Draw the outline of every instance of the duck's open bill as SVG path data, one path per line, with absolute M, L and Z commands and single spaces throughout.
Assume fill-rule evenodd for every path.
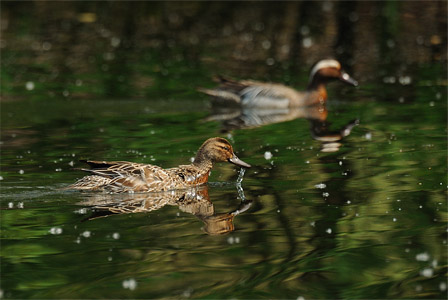
M 245 162 L 241 160 L 234 154 L 232 158 L 229 159 L 229 163 L 230 162 L 236 165 L 247 168 L 251 168 L 251 165 L 250 165 Z

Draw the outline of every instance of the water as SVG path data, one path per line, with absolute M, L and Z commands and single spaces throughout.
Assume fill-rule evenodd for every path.
M 300 89 L 306 86 L 309 57 L 324 56 L 327 43 L 315 33 L 319 26 L 304 17 L 296 27 L 308 38 L 290 48 L 300 46 L 299 65 L 291 63 L 270 35 L 277 21 L 249 23 L 260 13 L 294 10 L 298 2 L 283 3 L 276 8 L 261 5 L 240 22 L 239 11 L 247 4 L 239 3 L 231 8 L 220 2 L 207 6 L 193 3 L 167 13 L 165 4 L 155 3 L 163 17 L 130 26 L 139 18 L 127 18 L 128 27 L 113 27 L 123 16 L 148 13 L 143 5 L 124 9 L 120 3 L 105 7 L 85 4 L 72 18 L 58 12 L 78 11 L 70 1 L 67 7 L 42 3 L 35 7 L 24 4 L 5 6 L 10 16 L 2 53 L 1 154 L 1 297 L 10 299 L 113 298 L 155 298 L 318 299 L 445 298 L 447 257 L 446 148 L 446 61 L 438 59 L 439 48 L 429 26 L 409 27 L 406 32 L 396 33 L 397 22 L 406 14 L 412 14 L 418 5 L 371 2 L 352 8 L 330 2 L 303 2 L 298 7 L 304 11 L 328 14 L 327 22 L 334 22 L 340 14 L 350 15 L 357 28 L 374 28 L 381 40 L 367 40 L 356 30 L 339 41 L 340 59 L 360 84 L 359 89 L 332 82 L 327 107 L 274 111 L 218 109 L 209 105 L 209 98 L 195 91 L 196 86 L 212 87 L 212 74 L 285 82 Z M 165 194 L 106 195 L 62 190 L 85 174 L 75 168 L 85 167 L 78 159 L 123 160 L 155 164 L 166 168 L 189 163 L 202 142 L 213 135 L 229 139 L 238 157 L 253 166 L 247 170 L 228 163 L 216 164 L 206 187 Z M 210 15 L 188 29 L 183 25 L 202 8 Z M 21 18 L 20 10 L 48 16 L 46 24 L 33 24 L 44 18 Z M 349 45 L 371 42 L 379 48 L 377 53 Z M 223 9 L 229 13 L 220 26 L 210 25 Z M 320 35 L 332 40 L 334 32 L 324 28 Z M 431 18 L 433 6 L 424 3 L 428 10 L 422 19 Z M 143 32 L 146 22 L 152 22 L 154 32 Z M 365 14 L 368 7 L 377 7 L 379 14 Z M 375 15 L 388 22 L 369 22 Z M 410 39 L 420 47 L 405 47 Z M 100 42 L 82 48 L 95 38 Z M 161 27 L 172 30 L 157 34 Z M 203 41 L 216 36 L 209 45 Z M 397 57 L 397 48 L 405 50 Z

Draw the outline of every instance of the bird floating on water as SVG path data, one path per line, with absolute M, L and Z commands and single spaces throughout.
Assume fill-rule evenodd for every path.
M 91 169 L 80 169 L 93 174 L 83 177 L 65 189 L 71 189 L 93 191 L 102 191 L 112 193 L 155 192 L 159 192 L 186 188 L 207 183 L 210 172 L 215 162 L 223 162 L 227 161 L 241 167 L 250 168 L 251 166 L 238 158 L 233 151 L 231 144 L 224 138 L 215 137 L 205 141 L 199 149 L 193 163 L 172 168 L 166 169 L 154 165 L 121 161 L 112 162 L 102 161 L 81 161 L 90 165 Z
M 209 89 L 199 88 L 198 90 L 215 98 L 217 104 L 228 105 L 237 105 L 247 108 L 281 108 L 307 106 L 320 103 L 325 104 L 327 97 L 326 84 L 331 81 L 338 80 L 354 86 L 358 85 L 357 81 L 342 69 L 341 65 L 337 60 L 331 59 L 327 59 L 317 62 L 311 69 L 308 86 L 305 91 L 299 91 L 281 84 L 273 83 L 267 83 L 250 80 L 245 80 L 237 81 L 220 77 L 215 79 L 220 85 L 214 89 Z

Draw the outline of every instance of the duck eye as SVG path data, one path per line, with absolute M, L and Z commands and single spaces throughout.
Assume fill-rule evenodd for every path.
M 227 151 L 230 151 L 230 148 L 225 146 L 221 146 L 221 148 Z

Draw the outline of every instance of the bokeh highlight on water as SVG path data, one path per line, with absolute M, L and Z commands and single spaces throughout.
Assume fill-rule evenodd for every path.
M 1 270 L 0 297 L 9 299 L 30 298 L 194 298 L 371 299 L 446 298 L 447 285 L 446 120 L 446 1 L 419 2 L 334 2 L 330 1 L 262 2 L 16 2 L 2 1 L 1 6 L 1 231 Z M 223 136 L 232 142 L 240 158 L 254 166 L 244 172 L 230 164 L 217 164 L 206 187 L 162 195 L 109 195 L 71 192 L 60 190 L 82 176 L 78 159 L 121 160 L 150 163 L 166 167 L 189 163 L 202 141 L 212 136 Z M 328 56 L 338 58 L 349 73 L 361 83 L 357 89 L 336 82 L 328 85 L 328 106 L 270 111 L 212 108 L 208 97 L 196 91 L 196 87 L 213 87 L 213 75 L 278 82 L 300 89 L 306 88 L 309 68 L 315 61 Z

